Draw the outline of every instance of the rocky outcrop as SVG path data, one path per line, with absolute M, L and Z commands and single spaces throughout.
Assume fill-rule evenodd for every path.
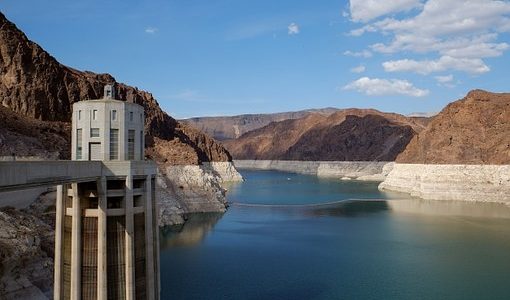
M 497 94 L 479 90 L 468 92 L 466 97 L 450 104 L 443 109 L 418 136 L 414 137 L 402 154 L 398 156 L 396 164 L 384 182 L 380 184 L 380 189 L 403 192 L 420 198 L 442 200 L 484 201 L 510 203 L 510 135 L 510 94 L 506 93 Z
M 277 122 L 289 119 L 296 119 L 301 118 L 313 113 L 329 115 L 339 110 L 335 108 L 325 108 L 321 109 L 313 109 L 291 112 L 287 112 L 267 114 L 249 114 L 233 116 L 211 117 L 201 117 L 185 119 L 180 121 L 190 125 L 206 133 L 216 139 L 221 141 L 225 140 L 238 138 L 245 133 L 265 126 L 272 122 Z
M 510 164 L 510 158 L 510 107 L 510 93 L 492 93 L 480 90 L 470 91 L 463 99 L 451 103 L 442 110 L 418 136 L 414 137 L 402 154 L 395 160 L 400 163 L 439 164 Z
M 228 181 L 239 181 L 243 179 L 230 162 L 219 162 L 202 165 L 172 165 L 160 166 L 157 180 L 158 184 L 159 208 L 160 226 L 171 225 L 183 223 L 185 214 L 194 213 L 217 212 L 225 212 L 227 205 L 225 195 L 227 191 L 221 184 Z
M 52 299 L 54 242 L 54 206 L 48 203 L 53 203 L 54 195 L 44 194 L 33 204 L 27 208 L 19 210 L 9 207 L 0 208 L 0 299 Z
M 243 181 L 243 177 L 236 169 L 232 162 L 207 162 L 202 164 L 203 169 L 214 174 L 218 175 L 222 183 L 231 182 L 236 182 Z
M 348 109 L 339 111 L 328 116 L 317 114 L 312 114 L 303 118 L 272 123 L 266 126 L 247 133 L 238 139 L 222 142 L 235 159 L 288 160 L 299 160 L 314 161 L 318 160 L 339 161 L 393 161 L 399 153 L 403 151 L 407 144 L 415 134 L 423 129 L 429 120 L 425 118 L 411 118 L 396 114 L 384 113 L 369 109 Z
M 241 169 L 264 170 L 273 170 L 312 175 L 316 175 L 320 177 L 329 177 L 347 180 L 382 181 L 392 169 L 393 162 L 367 162 L 357 161 L 353 162 L 343 161 L 290 161 L 268 160 L 235 160 L 234 163 L 237 168 Z
M 11 156 L 24 157 L 37 157 L 40 159 L 47 159 L 51 160 L 58 159 L 62 159 L 70 157 L 70 140 L 71 140 L 69 123 L 59 122 L 52 122 L 36 120 L 18 114 L 4 107 L 0 106 L 0 157 L 7 157 Z
M 510 204 L 510 165 L 463 165 L 453 164 L 449 165 L 441 164 L 404 164 L 396 163 L 386 179 L 378 186 L 382 190 L 386 190 L 407 193 L 415 197 L 419 197 L 424 199 L 443 200 L 454 200 L 488 202 L 497 202 Z

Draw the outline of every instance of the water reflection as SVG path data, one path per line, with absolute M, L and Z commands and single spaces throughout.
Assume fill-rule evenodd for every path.
M 188 247 L 200 244 L 202 241 L 213 228 L 223 215 L 222 213 L 200 213 L 187 215 L 187 220 L 183 225 L 166 226 L 160 230 L 160 247 L 162 250 L 174 247 Z
M 471 202 L 457 201 L 426 200 L 418 199 L 410 199 L 408 200 L 395 200 L 387 201 L 390 210 L 395 213 L 408 213 L 424 215 L 439 216 L 458 216 L 473 217 L 496 218 L 510 218 L 510 206 L 504 204 L 494 203 Z
M 348 200 L 332 205 L 318 206 L 315 208 L 306 211 L 306 215 L 317 216 L 333 216 L 354 217 L 363 214 L 373 213 L 377 213 L 389 210 L 388 201 L 382 200 Z
M 393 214 L 413 214 L 438 217 L 443 216 L 457 216 L 483 218 L 510 218 L 510 206 L 504 204 L 496 203 L 469 202 L 459 201 L 425 200 L 421 199 L 393 199 L 389 200 L 349 200 L 340 202 L 332 205 L 318 206 L 315 208 L 307 210 L 307 215 L 320 216 L 356 216 L 362 214 L 389 211 Z

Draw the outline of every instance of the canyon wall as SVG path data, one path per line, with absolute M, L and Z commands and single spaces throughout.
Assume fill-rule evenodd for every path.
M 407 193 L 413 196 L 425 199 L 440 200 L 455 200 L 505 203 L 510 204 L 510 165 L 488 165 L 436 164 L 405 164 L 395 163 L 392 170 L 383 182 L 378 186 L 382 190 L 386 190 Z
M 312 175 L 316 175 L 320 177 L 329 177 L 343 179 L 345 180 L 350 179 L 370 181 L 383 181 L 392 168 L 393 162 L 370 162 L 356 161 L 352 162 L 346 161 L 292 161 L 270 160 L 235 160 L 234 165 L 240 169 L 265 170 L 273 170 Z
M 414 137 L 404 151 L 397 157 L 395 166 L 386 179 L 380 186 L 381 189 L 402 192 L 426 199 L 449 200 L 484 201 L 510 203 L 510 134 L 510 93 L 492 93 L 480 90 L 475 90 L 468 93 L 464 98 L 449 104 L 432 120 L 424 130 Z
M 386 113 L 371 109 L 343 109 L 329 115 L 311 114 L 301 118 L 284 120 L 279 122 L 273 122 L 261 128 L 247 132 L 238 138 L 233 140 L 224 141 L 223 144 L 232 155 L 234 159 L 243 160 L 255 159 L 260 160 L 341 161 L 392 161 L 401 153 L 412 138 L 425 127 L 430 119 L 424 118 L 414 118 L 392 113 Z

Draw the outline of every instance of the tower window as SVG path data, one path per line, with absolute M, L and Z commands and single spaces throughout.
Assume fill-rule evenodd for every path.
M 135 144 L 135 130 L 128 130 L 128 160 L 134 160 Z
M 100 129 L 98 128 L 91 128 L 90 131 L 90 137 L 100 137 Z
M 97 110 L 93 110 L 92 113 L 92 118 L 93 120 L 97 120 Z
M 142 131 L 140 131 L 140 160 L 144 160 L 144 148 L 145 144 L 144 137 L 144 132 Z
M 115 121 L 117 118 L 117 112 L 116 110 L 112 110 L 111 113 L 111 119 Z
M 77 129 L 76 132 L 76 146 L 77 144 L 76 153 L 76 158 L 77 160 L 81 160 L 82 158 L 82 129 Z
M 79 110 L 78 113 L 78 120 L 81 120 L 81 110 Z
M 129 120 L 132 121 L 133 121 L 133 112 L 129 112 Z
M 118 153 L 119 133 L 118 134 L 119 130 L 117 129 L 110 129 L 110 160 L 116 160 L 119 158 Z

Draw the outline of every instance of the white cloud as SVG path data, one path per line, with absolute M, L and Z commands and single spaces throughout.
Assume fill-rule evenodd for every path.
M 373 0 L 350 0 L 350 14 L 353 21 L 358 22 L 366 22 L 381 16 L 393 13 L 410 10 L 421 5 L 420 0 L 393 0 L 389 1 Z
M 359 65 L 359 66 L 351 68 L 350 71 L 354 73 L 363 73 L 366 69 L 366 67 L 362 65 Z
M 451 73 L 450 75 L 438 76 L 433 77 L 436 79 L 438 85 L 450 88 L 452 88 L 456 86 L 456 84 L 454 81 L 454 77 Z
M 510 31 L 510 1 L 494 0 L 422 0 L 423 4 L 414 6 L 419 8 L 419 12 L 415 14 L 408 14 L 404 17 L 389 17 L 379 21 L 369 22 L 361 27 L 350 31 L 351 36 L 360 36 L 367 32 L 378 32 L 390 38 L 389 42 L 372 44 L 370 47 L 373 51 L 387 54 L 400 53 L 436 54 L 440 58 L 436 61 L 428 60 L 420 62 L 430 68 L 443 70 L 444 65 L 450 65 L 448 69 L 464 71 L 470 73 L 483 73 L 490 70 L 481 59 L 500 56 L 510 48 L 509 44 L 498 40 L 501 33 Z M 382 13 L 386 15 L 396 11 L 390 9 L 393 4 L 400 1 L 380 1 L 382 6 L 390 2 L 380 13 L 370 13 L 375 4 L 371 4 L 376 0 L 365 1 L 361 4 L 357 1 L 351 0 L 351 15 L 354 21 L 364 21 L 371 20 Z M 458 63 L 443 64 L 448 60 L 458 59 L 470 65 L 466 67 L 458 67 Z M 414 1 L 404 1 L 407 5 L 412 6 Z M 434 66 L 434 62 L 438 62 L 443 66 Z M 424 71 L 419 73 L 425 74 L 433 71 Z M 352 11 L 354 3 L 355 11 Z M 356 13 L 356 9 L 362 9 Z
M 291 35 L 295 35 L 300 33 L 300 29 L 299 25 L 295 23 L 292 23 L 288 25 L 288 34 Z
M 357 57 L 369 58 L 372 57 L 373 54 L 369 51 L 368 50 L 364 50 L 359 52 L 353 52 L 348 50 L 343 53 L 343 55 Z
M 357 80 L 350 83 L 342 89 L 349 90 L 355 90 L 359 92 L 364 93 L 371 96 L 386 95 L 397 95 L 397 94 L 410 96 L 415 97 L 421 97 L 425 96 L 429 94 L 428 90 L 416 88 L 413 84 L 406 80 L 392 79 L 382 79 L 376 78 L 362 77 Z
M 449 83 L 453 82 L 454 78 L 452 74 L 448 75 L 442 76 L 435 76 L 435 78 L 438 82 L 439 83 Z
M 382 64 L 386 72 L 413 72 L 424 75 L 437 72 L 442 72 L 448 70 L 453 70 L 462 71 L 473 74 L 482 74 L 490 71 L 490 69 L 481 59 L 473 58 L 456 58 L 448 56 L 443 56 L 436 60 L 421 60 L 421 61 L 406 59 L 385 62 Z
M 158 30 L 158 28 L 152 27 L 148 27 L 145 29 L 145 33 L 150 34 L 155 34 Z

